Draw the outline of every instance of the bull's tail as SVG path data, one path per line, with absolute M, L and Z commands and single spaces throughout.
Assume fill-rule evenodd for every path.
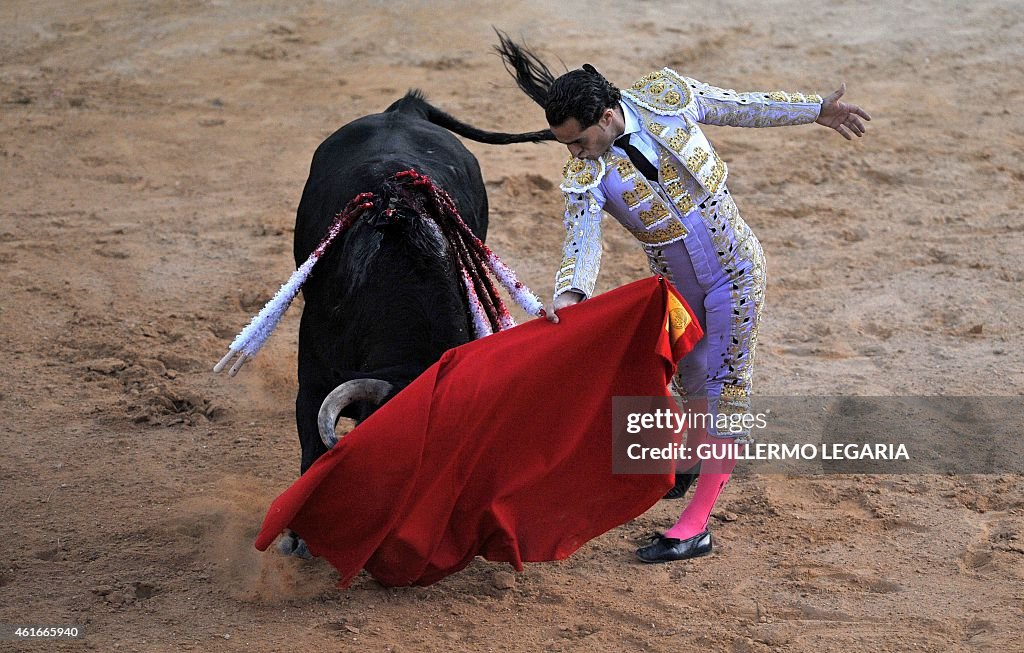
M 483 143 L 499 145 L 528 142 L 553 141 L 555 137 L 550 130 L 545 130 L 522 133 L 506 133 L 485 131 L 464 123 L 447 113 L 427 102 L 420 90 L 414 89 L 407 92 L 405 96 L 391 105 L 386 111 L 415 111 L 430 122 L 471 140 Z

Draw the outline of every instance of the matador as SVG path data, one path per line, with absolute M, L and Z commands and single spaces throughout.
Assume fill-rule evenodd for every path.
M 555 281 L 555 294 L 549 320 L 558 321 L 557 311 L 593 295 L 601 261 L 603 212 L 612 216 L 642 244 L 652 271 L 669 279 L 690 305 L 706 335 L 680 363 L 672 385 L 681 397 L 701 397 L 712 420 L 703 438 L 741 438 L 750 434 L 742 429 L 722 431 L 714 427 L 717 415 L 749 412 L 753 362 L 765 296 L 766 266 L 760 243 L 742 217 L 727 187 L 728 167 L 698 125 L 703 124 L 746 127 L 771 127 L 818 123 L 836 130 L 847 139 L 864 134 L 869 115 L 860 107 L 841 101 L 846 85 L 829 96 L 782 91 L 741 93 L 712 86 L 665 68 L 646 75 L 621 92 L 589 64 L 555 78 L 535 55 L 502 35 L 498 51 L 521 88 L 544 108 L 553 136 L 570 150 L 560 187 L 564 196 L 566 237 Z M 696 474 L 697 490 L 676 525 L 636 552 L 643 562 L 666 562 L 710 554 L 713 542 L 707 524 L 712 508 L 731 473 L 733 462 L 714 469 L 678 475 L 677 489 Z

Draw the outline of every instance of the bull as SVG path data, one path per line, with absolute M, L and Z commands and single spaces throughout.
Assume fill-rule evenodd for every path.
M 361 422 L 440 358 L 443 353 L 474 338 L 473 317 L 460 274 L 459 257 L 436 223 L 425 218 L 395 178 L 404 171 L 413 170 L 431 180 L 449 197 L 467 227 L 483 242 L 488 228 L 488 201 L 478 161 L 451 132 L 481 143 L 498 144 L 552 140 L 549 130 L 512 134 L 483 131 L 461 122 L 428 103 L 419 91 L 411 91 L 381 113 L 362 117 L 340 128 L 317 147 L 297 211 L 294 238 L 294 254 L 297 266 L 308 259 L 341 210 L 371 193 L 373 200 L 360 206 L 361 214 L 321 257 L 302 287 L 304 306 L 299 329 L 296 422 L 302 451 L 300 473 L 304 473 L 336 440 L 335 423 L 339 415 Z M 282 552 L 308 557 L 304 541 L 288 533 L 278 546 Z

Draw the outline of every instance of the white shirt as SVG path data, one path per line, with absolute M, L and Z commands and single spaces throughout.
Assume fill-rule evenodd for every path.
M 625 130 L 623 135 L 630 135 L 629 142 L 641 152 L 644 156 L 655 168 L 659 169 L 657 152 L 655 142 L 650 134 L 642 128 L 639 116 L 632 107 L 620 101 L 625 123 Z M 616 153 L 628 158 L 628 156 L 623 149 L 613 144 L 614 149 Z

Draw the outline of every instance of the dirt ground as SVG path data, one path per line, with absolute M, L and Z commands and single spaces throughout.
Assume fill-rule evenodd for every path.
M 0 440 L 0 522 L 7 545 L 0 555 L 0 624 L 84 623 L 88 635 L 81 642 L 0 643 L 2 650 L 511 651 L 1024 651 L 1024 481 L 1018 476 L 737 476 L 725 490 L 713 520 L 717 553 L 698 562 L 643 566 L 633 559 L 640 537 L 674 522 L 680 504 L 665 501 L 559 563 L 533 564 L 510 580 L 507 566 L 479 560 L 464 571 L 428 588 L 384 589 L 364 575 L 342 592 L 330 566 L 256 553 L 251 544 L 267 505 L 298 474 L 299 454 L 292 409 L 299 301 L 258 359 L 233 381 L 210 373 L 232 337 L 290 274 L 293 214 L 315 145 L 343 123 L 382 108 L 414 86 L 440 107 L 484 129 L 516 131 L 543 127 L 542 112 L 515 88 L 492 50 L 494 24 L 572 68 L 589 61 L 621 86 L 661 65 L 726 88 L 830 93 L 841 81 L 874 118 L 864 139 L 851 143 L 818 126 L 754 130 L 707 128 L 730 168 L 730 188 L 767 252 L 770 280 L 756 376 L 758 394 L 1020 395 L 1022 391 L 1024 136 L 1024 15 L 1014 0 L 871 2 L 591 2 L 239 2 L 231 0 L 55 1 L 0 2 Z M 565 150 L 553 144 L 500 147 L 469 144 L 482 163 L 492 206 L 490 244 L 537 291 L 548 296 L 561 242 L 561 202 L 556 186 Z M 609 221 L 601 291 L 645 275 L 647 263 L 631 236 Z

